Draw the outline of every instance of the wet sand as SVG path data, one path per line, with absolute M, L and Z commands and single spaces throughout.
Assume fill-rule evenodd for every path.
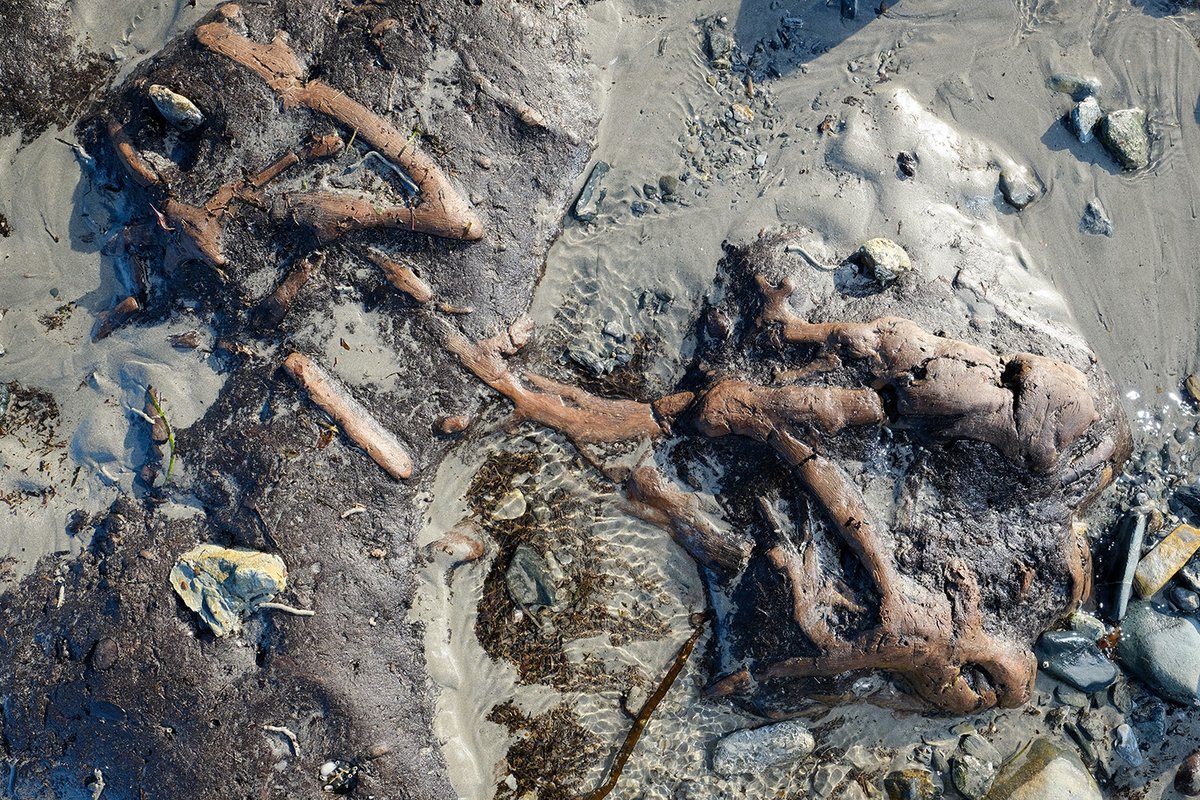
M 1200 20 L 1172 15 L 1165 3 L 899 2 L 882 18 L 865 11 L 851 24 L 825 2 L 665 3 L 622 1 L 590 5 L 592 74 L 602 121 L 593 161 L 611 163 L 599 216 L 589 226 L 570 219 L 551 251 L 530 313 L 542 329 L 566 343 L 595 343 L 607 321 L 655 342 L 644 367 L 657 386 L 671 385 L 688 361 L 687 336 L 699 302 L 710 288 L 724 240 L 745 241 L 764 228 L 802 224 L 821 234 L 812 252 L 833 265 L 871 236 L 889 236 L 905 246 L 928 279 L 972 278 L 962 293 L 962 313 L 980 319 L 998 313 L 1052 320 L 1078 329 L 1123 390 L 1143 450 L 1154 451 L 1177 429 L 1190 429 L 1196 414 L 1176 400 L 1182 378 L 1195 369 L 1200 305 L 1194 268 L 1200 185 Z M 99 512 L 133 481 L 129 409 L 152 383 L 170 400 L 173 423 L 186 427 L 214 400 L 221 382 L 203 352 L 170 349 L 165 335 L 195 328 L 185 318 L 160 328 L 126 327 L 99 343 L 89 341 L 96 317 L 128 293 L 114 258 L 104 253 L 119 213 L 89 191 L 68 131 L 48 133 L 22 149 L 16 136 L 0 143 L 0 208 L 15 232 L 0 242 L 0 383 L 16 382 L 49 390 L 59 403 L 58 448 L 48 467 L 30 447 L 0 439 L 0 490 L 17 498 L 1 509 L 0 551 L 18 560 L 14 576 L 44 553 L 79 548 L 65 528 L 72 511 Z M 658 712 L 617 790 L 629 796 L 763 796 L 784 785 L 811 786 L 813 796 L 857 796 L 850 772 L 905 758 L 921 740 L 950 740 L 953 722 L 905 717 L 859 705 L 841 708 L 813 721 L 828 733 L 822 758 L 745 781 L 725 781 L 708 772 L 705 753 L 714 736 L 754 721 L 729 707 L 696 699 L 707 676 L 696 658 Z M 629 724 L 615 691 L 565 695 L 548 687 L 518 687 L 511 667 L 489 659 L 471 635 L 487 561 L 456 572 L 451 584 L 431 569 L 418 619 L 424 620 L 431 676 L 440 687 L 439 723 L 455 788 L 464 798 L 490 798 L 506 743 L 503 728 L 484 720 L 493 704 L 510 697 L 531 714 L 567 700 L 604 745 L 590 757 L 581 792 L 600 781 L 603 764 Z M 583 495 L 601 511 L 579 535 L 598 548 L 599 560 L 618 576 L 613 598 L 631 608 L 650 606 L 673 634 L 617 647 L 601 639 L 572 644 L 573 658 L 602 657 L 614 672 L 633 665 L 654 682 L 687 633 L 687 614 L 705 605 L 695 566 L 657 531 L 627 516 L 615 496 L 583 488 L 565 445 L 535 432 L 525 438 L 563 463 L 548 480 Z M 1098 143 L 1080 145 L 1060 122 L 1072 100 L 1045 87 L 1046 76 L 1061 70 L 1100 77 L 1105 107 L 1144 106 L 1152 122 L 1151 166 L 1134 174 L 1122 174 Z M 116 15 L 104 4 L 77 4 L 74 14 L 98 51 L 120 55 L 122 73 L 217 4 L 125 5 Z M 465 453 L 442 464 L 430 502 L 429 540 L 462 517 L 465 489 L 484 456 Z M 701 19 L 724 15 L 744 58 L 765 42 L 753 86 L 708 64 Z M 996 189 L 1000 168 L 1009 161 L 1032 169 L 1047 193 L 1019 214 L 1006 205 Z M 1023 712 L 1002 712 L 973 721 L 981 729 L 995 720 L 998 743 L 1014 744 L 1047 726 Z M 1112 238 L 1080 233 L 1079 218 L 1093 196 L 1101 198 L 1116 226 Z M 386 389 L 394 371 L 362 363 L 346 369 Z M 916 150 L 921 162 L 913 179 L 899 177 L 894 157 L 902 150 Z M 680 181 L 676 201 L 645 194 L 664 174 Z M 366 312 L 341 307 L 329 342 Z M 483 447 L 512 448 L 513 438 L 498 430 Z M 1173 452 L 1184 463 L 1193 455 L 1190 432 Z M 987 290 L 998 285 L 1022 302 L 999 303 Z M 1150 784 L 1148 797 L 1161 797 L 1170 773 Z M 742 128 L 735 122 L 735 103 L 753 114 Z

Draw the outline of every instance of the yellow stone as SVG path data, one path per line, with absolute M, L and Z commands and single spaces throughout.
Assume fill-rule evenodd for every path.
M 1187 525 L 1179 525 L 1140 560 L 1135 573 L 1134 582 L 1140 595 L 1144 598 L 1149 598 L 1159 591 L 1191 558 L 1200 547 L 1200 529 Z

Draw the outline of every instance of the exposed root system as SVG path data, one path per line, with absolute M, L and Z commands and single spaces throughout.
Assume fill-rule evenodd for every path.
M 448 238 L 476 240 L 483 236 L 482 222 L 433 161 L 418 145 L 377 114 L 320 80 L 304 81 L 305 68 L 281 32 L 268 44 L 253 42 L 230 27 L 240 19 L 241 9 L 231 2 L 219 10 L 228 22 L 212 22 L 196 28 L 197 40 L 204 46 L 227 57 L 260 76 L 278 94 L 285 107 L 303 106 L 334 118 L 361 137 L 413 179 L 421 195 L 418 206 L 386 209 L 380 213 L 370 201 L 324 193 L 294 195 L 285 199 L 286 208 L 299 220 L 311 226 L 320 238 L 327 241 L 355 229 L 367 227 L 401 227 Z
M 783 658 L 738 670 L 712 688 L 715 695 L 746 691 L 762 680 L 823 679 L 854 671 L 884 671 L 901 680 L 928 708 L 964 714 L 989 707 L 1021 705 L 1029 698 L 1037 665 L 1027 645 L 989 630 L 983 616 L 980 585 L 965 559 L 949 557 L 931 587 L 915 580 L 898 564 L 893 537 L 873 516 L 856 481 L 822 452 L 823 442 L 856 428 L 890 427 L 931 448 L 965 439 L 993 446 L 1005 461 L 1054 490 L 1087 477 L 1083 503 L 1111 481 L 1114 466 L 1128 455 L 1127 429 L 1123 423 L 1096 427 L 1101 417 L 1085 374 L 1066 363 L 1027 353 L 1000 355 L 968 343 L 928 333 L 911 320 L 889 316 L 864 323 L 810 323 L 790 310 L 791 282 L 776 286 L 758 277 L 763 309 L 756 325 L 763 333 L 776 325 L 785 343 L 816 349 L 811 362 L 782 374 L 794 382 L 853 363 L 868 374 L 863 386 L 789 383 L 766 385 L 712 375 L 698 393 L 673 394 L 652 404 L 602 398 L 532 373 L 514 374 L 506 360 L 530 337 L 529 325 L 521 323 L 490 339 L 474 343 L 453 332 L 446 344 L 468 370 L 514 403 L 516 416 L 559 430 L 579 445 L 662 439 L 680 419 L 705 437 L 739 436 L 765 444 L 790 468 L 866 578 L 865 592 L 879 600 L 870 610 L 831 583 L 815 547 L 777 544 L 765 552 L 768 564 L 789 588 L 792 620 L 817 653 Z M 701 500 L 646 464 L 631 471 L 604 470 L 622 480 L 634 513 L 664 528 L 700 564 L 724 576 L 742 569 L 754 544 L 702 507 Z M 1068 584 L 1064 612 L 1078 605 L 1090 589 L 1087 543 L 1073 529 L 1062 547 Z M 849 617 L 868 623 L 849 630 L 833 621 Z M 771 526 L 784 527 L 763 501 Z

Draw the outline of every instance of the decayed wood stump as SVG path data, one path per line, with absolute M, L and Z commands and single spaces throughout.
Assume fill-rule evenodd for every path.
M 622 481 L 635 513 L 662 527 L 706 569 L 712 591 L 727 595 L 713 695 L 740 695 L 770 715 L 788 714 L 805 697 L 841 697 L 862 677 L 877 673 L 890 684 L 872 700 L 959 714 L 1024 703 L 1030 694 L 1037 666 L 1030 647 L 1039 634 L 1090 594 L 1090 549 L 1076 516 L 1112 479 L 1130 451 L 1127 424 L 1106 376 L 1081 353 L 1073 354 L 1079 365 L 1026 351 L 1000 351 L 931 332 L 905 317 L 882 315 L 862 321 L 811 322 L 790 307 L 795 282 L 780 269 L 785 237 L 767 238 L 726 258 L 721 313 L 733 322 L 726 338 L 701 337 L 697 367 L 680 392 L 650 403 L 601 398 L 530 372 L 517 374 L 507 362 L 532 333 L 526 323 L 476 344 L 453 332 L 446 341 L 465 367 L 514 403 L 516 416 L 556 429 L 587 450 L 610 477 Z M 688 458 L 648 458 L 633 466 L 597 453 L 596 445 L 652 440 L 660 453 L 706 453 L 741 461 L 716 493 L 721 509 L 710 509 L 657 463 L 686 464 Z M 898 463 L 869 478 L 861 466 L 871 450 Z M 892 502 L 868 501 L 885 484 Z M 1019 337 L 1001 330 L 1000 343 Z

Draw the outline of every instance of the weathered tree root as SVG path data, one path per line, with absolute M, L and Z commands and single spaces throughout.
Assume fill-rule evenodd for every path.
M 825 369 L 849 358 L 866 362 L 872 378 L 870 387 L 764 386 L 720 378 L 699 394 L 674 394 L 651 404 L 604 399 L 533 374 L 514 376 L 504 359 L 526 342 L 531 329 L 525 323 L 478 344 L 452 332 L 446 345 L 472 373 L 513 402 L 516 415 L 561 431 L 579 445 L 659 438 L 678 419 L 687 419 L 696 432 L 712 437 L 739 435 L 770 445 L 795 472 L 869 576 L 878 598 L 878 624 L 850 637 L 836 633 L 828 613 L 839 608 L 861 619 L 869 612 L 830 585 L 811 543 L 800 552 L 776 545 L 766 557 L 790 581 L 792 616 L 819 654 L 785 659 L 738 671 L 713 685 L 714 695 L 741 691 L 761 680 L 836 676 L 852 670 L 885 670 L 902 679 L 932 708 L 962 714 L 994 706 L 1019 706 L 1030 697 L 1037 666 L 1031 652 L 985 630 L 978 581 L 960 558 L 948 561 L 939 592 L 922 586 L 899 571 L 890 532 L 876 527 L 859 488 L 841 468 L 818 452 L 817 443 L 850 427 L 885 426 L 911 431 L 916 439 L 935 443 L 967 438 L 994 446 L 1009 462 L 1060 487 L 1098 471 L 1096 492 L 1112 479 L 1111 459 L 1122 460 L 1127 450 L 1119 428 L 1071 463 L 1062 463 L 1099 419 L 1086 376 L 1068 364 L 1025 353 L 998 357 L 982 348 L 925 332 L 911 320 L 889 317 L 866 323 L 809 323 L 789 310 L 790 281 L 777 288 L 759 278 L 765 301 L 760 324 L 779 324 L 785 341 L 818 346 L 815 363 Z M 748 542 L 722 529 L 701 510 L 698 498 L 673 487 L 652 467 L 640 467 L 621 477 L 635 512 L 667 530 L 700 564 L 724 570 L 739 570 L 749 553 Z M 1090 592 L 1090 559 L 1086 541 L 1072 528 L 1064 553 L 1069 579 L 1067 605 L 1074 607 Z M 780 526 L 768 504 L 763 504 L 772 526 Z
M 227 263 L 222 246 L 222 237 L 225 226 L 238 209 L 236 202 L 262 204 L 260 190 L 289 167 L 313 159 L 324 158 L 339 152 L 343 146 L 342 139 L 334 134 L 316 138 L 302 153 L 289 152 L 255 176 L 230 182 L 219 187 L 204 205 L 199 207 L 180 201 L 171 195 L 168 180 L 141 156 L 122 125 L 109 117 L 106 126 L 109 139 L 125 171 L 135 183 L 145 188 L 160 188 L 166 195 L 159 221 L 164 228 L 184 234 L 195 255 L 219 267 Z
M 631 472 L 624 485 L 626 495 L 630 502 L 632 511 L 639 517 L 668 531 L 676 542 L 681 546 L 700 564 L 710 569 L 717 569 L 732 573 L 740 569 L 749 557 L 753 544 L 752 540 L 722 531 L 703 508 L 697 496 L 669 485 L 663 475 L 653 467 L 641 466 Z
M 980 347 L 928 333 L 910 320 L 888 316 L 866 323 L 810 323 L 792 312 L 787 303 L 795 287 L 789 279 L 776 288 L 760 276 L 758 280 L 765 301 L 760 324 L 779 323 L 783 338 L 789 343 L 818 345 L 818 362 L 832 363 L 848 357 L 868 364 L 880 388 L 890 392 L 896 406 L 891 426 L 914 431 L 931 440 L 971 439 L 992 444 L 1011 462 L 1036 474 L 1052 473 L 1062 456 L 1099 418 L 1085 375 L 1075 368 L 1055 360 L 1026 353 L 997 356 Z
M 447 238 L 478 241 L 483 235 L 483 226 L 478 217 L 429 156 L 385 120 L 349 97 L 319 80 L 304 81 L 304 67 L 288 44 L 286 34 L 279 32 L 270 44 L 256 43 L 232 30 L 229 23 L 240 19 L 241 10 L 235 3 L 229 3 L 218 9 L 227 22 L 214 22 L 196 27 L 196 37 L 202 45 L 227 57 L 258 75 L 280 96 L 285 108 L 299 105 L 332 117 L 354 131 L 412 178 L 420 193 L 419 204 L 412 209 L 393 209 L 384 214 L 375 214 L 370 203 L 347 199 L 344 204 L 336 201 L 337 196 L 318 195 L 306 201 L 299 195 L 289 200 L 289 208 L 299 218 L 310 217 L 319 236 L 330 236 L 358 228 L 382 225 L 402 227 Z
M 342 193 L 315 191 L 282 195 L 274 212 L 274 216 L 290 218 L 294 222 L 309 228 L 321 242 L 331 242 L 353 231 L 376 228 L 391 228 L 455 239 L 476 240 L 482 237 L 482 228 L 475 223 L 465 223 L 433 205 L 423 203 L 413 206 L 392 206 L 382 207 L 372 198 Z
M 600 398 L 578 389 L 535 374 L 526 374 L 524 378 L 532 388 L 511 372 L 504 358 L 514 354 L 527 343 L 532 333 L 532 322 L 524 317 L 508 329 L 487 340 L 472 343 L 458 331 L 447 328 L 445 348 L 457 356 L 461 364 L 482 381 L 513 402 L 515 419 L 533 421 L 561 432 L 577 444 L 611 443 L 658 438 L 666 432 L 667 426 L 658 419 L 651 405 L 628 400 L 613 400 Z
M 419 303 L 424 304 L 433 299 L 433 291 L 412 269 L 405 265 L 376 251 L 372 250 L 367 253 L 369 259 L 383 271 L 392 285 Z
M 411 457 L 396 437 L 387 429 L 333 377 L 314 362 L 302 354 L 293 352 L 285 360 L 283 366 L 309 395 L 313 402 L 333 417 L 349 438 L 370 455 L 373 460 L 390 475 L 397 480 L 410 478 L 414 468 Z
M 268 297 L 260 304 L 257 323 L 260 328 L 265 329 L 275 328 L 283 321 L 300 291 L 315 272 L 321 269 L 325 260 L 325 253 L 314 253 L 298 261 L 288 274 Z

